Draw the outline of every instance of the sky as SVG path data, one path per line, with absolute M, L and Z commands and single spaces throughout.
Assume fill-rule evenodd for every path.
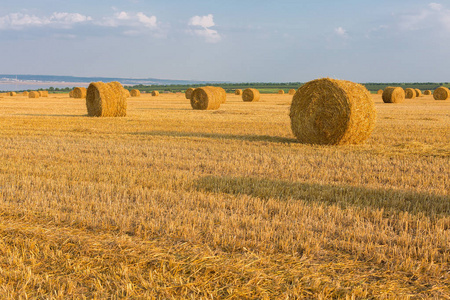
M 238 0 L 167 0 L 163 1 L 141 0 L 14 0 L 0 0 L 0 74 L 16 74 L 148 78 L 213 81 L 246 82 L 304 82 L 318 78 L 327 77 L 363 82 L 450 82 L 450 0 L 434 2 L 414 0 L 379 1 L 347 0 L 308 0 Z

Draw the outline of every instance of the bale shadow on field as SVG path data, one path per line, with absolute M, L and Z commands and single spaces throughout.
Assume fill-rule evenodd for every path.
M 326 185 L 254 178 L 206 176 L 196 180 L 193 184 L 193 188 L 199 191 L 237 195 L 243 194 L 259 198 L 265 200 L 270 199 L 289 200 L 293 199 L 313 203 L 323 203 L 329 205 L 336 204 L 342 208 L 353 207 L 383 209 L 387 212 L 407 212 L 413 214 L 422 214 L 432 218 L 438 216 L 450 216 L 450 196 L 437 195 L 425 193 L 419 193 L 411 191 L 402 191 L 390 189 L 372 189 L 360 187 L 332 185 Z
M 208 138 L 222 140 L 222 139 L 229 140 L 235 140 L 258 141 L 277 143 L 283 143 L 287 144 L 294 143 L 298 143 L 297 139 L 291 138 L 282 137 L 263 135 L 240 135 L 226 134 L 212 133 L 190 132 L 166 131 L 151 131 L 149 132 L 136 132 L 131 134 L 136 135 L 156 136 L 179 137 L 193 137 Z

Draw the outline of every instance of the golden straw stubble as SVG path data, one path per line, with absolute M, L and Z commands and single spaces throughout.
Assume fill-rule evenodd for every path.
M 123 90 L 123 86 L 118 82 L 112 82 L 108 83 L 100 82 L 92 82 L 89 86 L 87 90 L 86 103 L 88 114 L 88 116 L 103 117 L 122 117 L 126 116 L 127 108 L 127 102 L 125 94 Z
M 357 144 L 362 142 L 368 138 L 372 132 L 375 126 L 376 114 L 375 107 L 371 96 L 368 90 L 362 85 L 348 81 L 323 78 L 308 82 L 298 89 L 293 98 L 290 109 L 291 127 L 294 134 L 301 143 L 316 144 L 338 145 L 343 144 Z
M 410 88 L 406 88 L 405 91 L 405 98 L 408 99 L 412 99 L 416 98 L 417 93 L 414 89 Z
M 222 98 L 224 97 L 223 93 L 220 88 L 215 87 L 211 86 L 206 86 L 204 87 L 196 88 L 193 92 L 190 99 L 191 107 L 196 110 L 215 110 L 219 108 L 221 103 L 225 102 Z
M 248 88 L 244 90 L 242 94 L 242 98 L 244 102 L 256 102 L 260 100 L 260 94 L 258 90 L 256 89 L 250 88 Z
M 439 87 L 433 92 L 433 96 L 435 100 L 445 100 L 449 99 L 450 95 L 450 91 L 448 88 L 444 87 Z
M 383 91 L 382 98 L 383 102 L 386 103 L 399 103 L 404 102 L 405 98 L 405 91 L 400 87 L 388 87 Z

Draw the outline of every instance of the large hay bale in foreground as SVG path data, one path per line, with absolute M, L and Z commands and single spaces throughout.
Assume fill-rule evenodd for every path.
M 73 98 L 81 99 L 82 98 L 86 98 L 87 93 L 87 89 L 83 87 L 75 87 L 73 91 Z
M 431 90 L 425 90 L 424 93 L 424 95 L 432 95 L 432 94 Z
M 28 96 L 29 94 L 29 92 L 27 91 L 25 91 L 21 94 L 24 96 Z
M 260 100 L 260 94 L 258 90 L 256 89 L 250 88 L 248 88 L 244 90 L 242 94 L 242 98 L 244 102 L 256 102 Z
M 191 96 L 190 102 L 193 109 L 198 110 L 215 110 L 219 108 L 221 103 L 225 102 L 223 99 L 224 95 L 220 88 L 211 86 L 206 86 L 204 87 L 196 88 L 193 92 Z
M 423 96 L 421 90 L 419 89 L 414 89 L 414 90 L 416 93 L 416 97 L 420 97 Z
M 102 83 L 104 82 L 92 82 L 89 86 L 87 90 L 86 101 L 88 116 L 99 117 L 121 117 L 126 116 L 127 108 L 127 101 L 125 95 L 123 91 L 123 86 L 118 82 Z
M 323 78 L 308 82 L 298 89 L 293 98 L 290 109 L 291 127 L 294 134 L 300 142 L 311 144 L 326 144 L 330 145 L 345 144 L 357 144 L 362 142 L 368 138 L 372 132 L 375 126 L 376 112 L 372 98 L 368 90 L 362 85 L 348 81 Z
M 436 91 L 433 92 L 433 96 L 435 100 L 445 100 L 449 99 L 450 95 L 450 91 L 448 88 L 444 87 L 440 87 L 434 90 Z
M 384 90 L 381 89 L 377 91 L 378 96 L 379 95 L 382 95 L 384 91 Z
M 189 88 L 185 91 L 185 95 L 186 99 L 191 99 L 192 94 L 195 89 L 193 88 Z
M 242 95 L 242 89 L 236 89 L 235 91 L 235 95 Z
M 28 97 L 31 98 L 39 98 L 40 96 L 39 92 L 35 91 L 31 91 L 30 93 L 29 91 Z
M 142 94 L 141 93 L 139 90 L 135 89 L 131 90 L 130 93 L 131 97 L 138 97 Z
M 416 98 L 416 91 L 414 89 L 410 88 L 406 88 L 405 91 L 405 98 L 408 99 L 412 99 Z
M 294 95 L 296 92 L 296 90 L 294 89 L 290 89 L 288 93 L 290 95 Z
M 278 90 L 278 94 L 285 94 L 284 90 Z
M 383 91 L 382 98 L 383 102 L 386 103 L 399 103 L 404 102 L 405 98 L 405 91 L 400 87 L 388 87 Z
M 152 96 L 159 96 L 160 92 L 159 94 L 159 91 L 152 91 Z

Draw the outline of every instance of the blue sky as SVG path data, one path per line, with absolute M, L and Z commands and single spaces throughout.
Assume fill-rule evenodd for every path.
M 178 79 L 247 82 L 279 82 L 308 81 L 323 76 L 362 82 L 447 82 L 450 78 L 450 1 L 420 1 L 416 0 L 380 1 L 347 0 L 341 1 L 236 0 L 210 1 L 195 0 L 187 1 L 176 0 L 156 1 L 132 0 L 97 0 L 85 1 L 42 0 L 12 1 L 0 0 L 0 74 L 30 74 Z

